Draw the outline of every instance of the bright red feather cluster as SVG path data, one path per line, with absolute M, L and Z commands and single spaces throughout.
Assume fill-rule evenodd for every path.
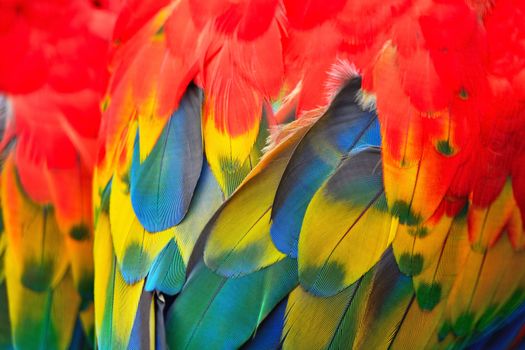
M 5 49 L 0 58 L 0 92 L 9 95 L 15 117 L 8 121 L 7 131 L 1 144 L 5 147 L 11 140 L 16 139 L 14 154 L 17 171 L 24 190 L 35 201 L 42 204 L 52 204 L 56 206 L 58 219 L 63 229 L 68 230 L 76 223 L 82 222 L 90 226 L 91 208 L 91 179 L 96 153 L 96 142 L 100 121 L 100 102 L 109 77 L 107 66 L 109 43 L 115 17 L 108 7 L 116 8 L 116 4 L 93 3 L 79 0 L 49 0 L 43 1 L 9 0 L 0 2 L 0 43 Z

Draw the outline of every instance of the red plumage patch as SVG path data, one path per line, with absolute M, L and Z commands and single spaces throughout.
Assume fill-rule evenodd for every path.
M 302 1 L 294 0 L 285 0 L 284 3 L 287 13 L 287 17 L 292 27 L 303 29 L 309 29 L 335 17 L 345 6 L 346 0 L 335 0 L 331 1 L 313 0 Z

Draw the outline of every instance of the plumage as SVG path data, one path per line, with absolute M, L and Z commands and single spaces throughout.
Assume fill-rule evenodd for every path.
M 127 346 L 128 349 L 149 349 L 155 347 L 155 325 L 154 321 L 155 319 L 154 308 L 155 306 L 153 298 L 153 293 L 149 292 L 143 292 L 140 297 L 140 298 L 134 322 L 131 330 L 129 342 Z
M 205 345 L 214 348 L 226 347 L 231 348 L 240 347 L 255 331 L 257 327 L 278 303 L 297 285 L 296 264 L 292 259 L 286 259 L 267 268 L 239 278 L 227 278 L 216 274 L 207 268 L 202 262 L 196 266 L 189 278 L 187 284 L 169 311 L 167 316 L 168 342 L 170 347 L 180 346 L 186 348 L 200 348 Z M 220 321 L 225 318 L 231 320 L 236 324 L 232 327 Z
M 143 227 L 150 232 L 157 232 L 165 230 L 180 223 L 188 210 L 193 192 L 199 178 L 202 162 L 202 147 L 200 123 L 201 92 L 195 87 L 189 87 L 182 99 L 177 110 L 171 116 L 155 145 L 146 159 L 141 163 L 140 158 L 140 145 L 141 131 L 145 129 L 139 125 L 129 177 L 130 183 L 129 188 L 134 211 Z
M 359 82 L 353 81 L 338 97 L 340 101 L 335 100 L 330 110 L 312 127 L 299 144 L 284 172 L 277 191 L 271 213 L 272 223 L 271 233 L 273 241 L 279 250 L 293 257 L 297 257 L 297 245 L 301 224 L 308 204 L 321 185 L 335 170 L 352 149 L 358 149 L 364 145 L 377 146 L 380 138 L 377 128 L 377 117 L 372 113 L 360 109 L 357 104 L 358 97 L 357 93 Z
M 248 145 L 243 145 L 244 141 L 242 136 L 231 138 L 225 134 L 223 135 L 210 126 L 204 136 L 206 152 L 210 161 L 210 166 L 215 175 L 223 193 L 228 196 L 236 190 L 243 180 L 259 161 L 262 155 L 261 151 L 265 144 L 268 133 L 266 129 L 267 125 L 265 118 L 260 121 L 260 129 L 254 130 L 250 137 L 254 138 L 253 142 L 248 144 L 252 147 L 248 150 Z M 228 156 L 229 153 L 235 152 L 239 148 L 245 148 L 248 152 L 242 162 L 237 160 L 232 155 Z M 214 157 L 220 157 L 218 164 L 213 161 Z M 214 156 L 215 153 L 221 153 L 221 155 Z M 261 112 L 264 118 L 264 111 Z
M 284 348 L 296 348 L 306 344 L 312 344 L 312 348 L 358 348 L 371 346 L 377 348 L 384 348 L 395 336 L 396 330 L 403 316 L 404 309 L 410 305 L 413 294 L 409 279 L 400 274 L 392 258 L 392 254 L 390 250 L 385 254 L 381 263 L 377 265 L 353 284 L 338 294 L 328 297 L 318 296 L 308 293 L 299 287 L 291 295 L 289 300 L 285 325 L 284 340 Z
M 418 274 L 413 276 L 414 288 L 416 293 L 417 301 L 421 309 L 428 311 L 433 310 L 442 300 L 446 300 L 454 283 L 456 278 L 460 271 L 459 267 L 463 266 L 470 250 L 467 234 L 467 225 L 464 213 L 462 213 L 449 224 L 445 231 L 444 240 L 439 240 L 432 246 L 428 243 L 429 249 L 421 254 L 423 258 L 422 270 Z M 442 234 L 441 229 L 431 234 Z M 440 220 L 450 221 L 446 217 Z M 394 241 L 394 253 L 396 249 L 396 245 Z M 434 255 L 429 256 L 429 252 Z
M 275 248 L 269 236 L 270 222 L 270 213 L 274 196 L 280 179 L 289 160 L 290 154 L 296 146 L 301 137 L 306 131 L 306 127 L 303 128 L 266 155 L 236 192 L 236 195 L 229 200 L 219 209 L 203 231 L 201 240 L 207 239 L 204 251 L 204 259 L 208 267 L 220 274 L 229 277 L 236 277 L 256 271 L 283 259 L 286 256 Z
M 409 278 L 401 274 L 397 266 L 393 263 L 390 251 L 387 251 L 383 257 L 380 263 L 375 266 L 374 277 L 367 301 L 366 309 L 363 314 L 353 345 L 354 348 L 382 348 L 389 347 L 398 336 L 400 326 L 405 322 L 407 310 L 414 304 L 414 295 Z
M 86 241 L 80 241 L 66 237 L 65 242 L 65 246 L 67 247 L 68 257 L 70 259 L 71 267 L 71 272 L 75 288 L 82 298 L 82 304 L 84 308 L 92 304 L 94 288 L 93 283 L 94 276 L 93 247 L 93 240 L 92 238 Z
M 393 250 L 402 272 L 410 276 L 417 276 L 425 272 L 428 266 L 439 259 L 438 255 L 442 251 L 446 240 L 450 237 L 453 218 L 445 214 L 442 210 L 438 210 L 428 221 L 415 227 L 404 224 L 399 226 L 396 236 L 393 242 Z
M 182 222 L 174 228 L 176 242 L 179 248 L 181 256 L 185 265 L 188 265 L 195 246 L 197 243 L 201 233 L 204 229 L 206 225 L 220 206 L 224 201 L 224 195 L 217 181 L 208 165 L 204 162 L 198 184 L 192 200 L 188 214 Z
M 520 343 L 520 331 L 523 326 L 523 308 L 516 310 L 512 316 L 505 320 L 505 324 L 497 332 L 490 334 L 476 342 L 472 347 L 476 347 L 481 348 L 481 347 L 497 349 L 518 348 L 523 347 L 523 342 Z
M 482 251 L 488 247 L 494 245 L 503 233 L 511 218 L 515 205 L 515 201 L 512 192 L 512 185 L 509 179 L 495 200 L 487 207 L 473 205 L 469 212 L 469 237 L 474 249 Z M 494 219 L 496 216 L 498 219 Z
M 68 262 L 64 239 L 58 228 L 54 211 L 48 207 L 39 205 L 31 201 L 22 191 L 14 166 L 12 158 L 8 158 L 2 173 L 2 206 L 7 238 L 10 254 L 10 259 L 14 259 L 20 270 L 18 283 L 23 284 L 26 288 L 38 292 L 43 292 L 49 289 L 53 289 L 63 278 L 68 268 Z
M 145 230 L 136 216 L 133 211 L 128 188 L 122 180 L 122 175 L 115 173 L 112 181 L 109 210 L 111 233 L 112 240 L 119 269 L 127 283 L 133 284 L 145 278 L 149 271 L 155 258 L 174 236 L 174 231 L 170 229 L 157 233 L 151 233 Z
M 39 291 L 28 288 L 24 285 L 22 272 L 8 251 L 6 259 L 7 264 L 6 269 L 8 273 L 6 280 L 12 340 L 18 348 L 40 348 L 47 346 L 58 348 L 65 348 L 69 345 L 75 324 L 80 300 L 74 288 L 71 273 L 65 273 L 53 288 Z
M 170 295 L 175 295 L 181 290 L 185 280 L 185 265 L 176 242 L 173 238 L 157 256 L 148 272 L 148 277 L 144 289 L 147 291 L 158 291 Z
M 299 347 L 303 344 L 308 344 L 313 348 L 319 349 L 328 347 L 333 340 L 334 335 L 345 318 L 345 312 L 355 294 L 356 285 L 353 285 L 342 292 L 333 296 L 324 298 L 318 297 L 307 292 L 299 286 L 293 290 L 289 297 L 285 319 L 285 325 L 283 331 L 283 348 L 295 348 Z M 309 320 L 303 324 L 302 320 Z M 297 323 L 298 327 L 293 327 Z
M 504 279 L 505 273 L 514 259 L 519 265 L 523 258 L 521 253 L 514 253 L 510 243 L 507 238 L 503 238 L 491 249 L 484 253 L 480 253 L 470 250 L 464 263 L 464 267 L 459 275 L 448 299 L 447 312 L 447 322 L 452 325 L 452 330 L 456 336 L 461 337 L 467 336 L 471 333 L 484 331 L 494 320 L 497 316 L 504 317 L 508 316 L 503 305 L 508 302 L 514 302 L 517 306 L 523 298 L 520 283 L 523 278 L 523 273 L 514 274 L 512 280 Z M 514 255 L 512 259 L 508 259 L 502 263 L 502 256 Z M 503 280 L 509 284 L 502 284 Z
M 284 319 L 287 303 L 287 299 L 283 299 L 265 319 L 263 323 L 257 328 L 254 335 L 242 347 L 242 349 L 251 349 L 255 350 L 258 349 L 262 350 L 269 349 L 274 349 L 279 347 L 281 335 L 284 324 Z
M 112 240 L 118 265 L 123 278 L 132 285 L 145 278 L 155 258 L 174 235 L 174 231 L 169 229 L 158 233 L 150 233 L 142 226 L 133 209 L 130 191 L 129 163 L 133 156 L 134 134 L 135 127 L 128 132 L 128 138 L 122 148 L 122 163 L 113 175 L 109 189 L 108 208 Z
M 525 272 L 525 87 L 525 2 L 512 0 L 331 0 L 253 0 L 45 1 L 10 0 L 0 4 L 0 43 L 7 51 L 0 58 L 0 167 L 1 178 L 0 273 L 0 348 L 105 348 L 408 349 L 520 348 L 524 338 Z
M 65 2 L 8 1 L 0 4 L 0 41 L 6 49 L 0 60 L 0 82 L 1 156 L 0 169 L 2 181 L 3 215 L 2 229 L 6 255 L 0 257 L 6 278 L 2 280 L 2 287 L 6 292 L 1 311 L 2 335 L 0 348 L 15 349 L 67 349 L 94 348 L 93 294 L 94 262 L 93 254 L 92 177 L 96 154 L 96 145 L 101 116 L 99 105 L 109 75 L 107 69 L 107 52 L 117 6 L 106 2 L 98 4 L 77 0 Z
M 7 294 L 7 290 L 5 280 L 2 280 L 0 287 L 0 326 L 0 345 L 2 348 L 9 349 L 12 347 L 11 334 L 11 326 L 9 318 L 9 314 Z
M 107 213 L 101 213 L 96 226 L 97 227 L 95 245 L 95 251 L 99 254 L 101 258 L 97 259 L 95 268 L 97 272 L 95 276 L 95 318 L 97 339 L 97 343 L 100 348 L 127 348 L 129 341 L 144 282 L 145 281 L 141 280 L 131 285 L 126 283 L 118 267 L 116 258 L 114 252 L 110 228 L 110 220 Z
M 300 284 L 307 290 L 315 295 L 326 296 L 334 295 L 355 282 L 375 264 L 394 238 L 398 222 L 389 215 L 382 182 L 380 155 L 377 149 L 369 148 L 349 155 L 335 172 L 321 187 L 313 197 L 306 212 L 299 239 L 298 263 Z M 318 211 L 325 214 L 321 217 L 317 216 Z M 330 227 L 326 226 L 326 222 L 331 222 Z

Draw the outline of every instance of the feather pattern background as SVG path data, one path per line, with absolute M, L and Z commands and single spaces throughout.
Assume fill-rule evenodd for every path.
M 295 349 L 520 348 L 524 345 L 525 269 L 525 140 L 525 6 L 521 1 L 422 0 L 340 1 L 255 0 L 43 1 L 10 0 L 0 5 L 0 43 L 10 51 L 0 58 L 0 112 L 1 213 L 0 238 L 0 348 L 201 349 Z
M 173 238 L 158 253 L 145 278 L 145 287 L 167 299 L 161 323 L 170 348 L 218 347 L 349 348 L 427 348 L 466 347 L 503 333 L 505 322 L 523 303 L 523 277 L 516 267 L 522 264 L 521 179 L 517 160 L 524 147 L 521 141 L 523 97 L 516 76 L 524 64 L 504 65 L 510 57 L 518 57 L 521 47 L 501 46 L 496 37 L 509 31 L 508 23 L 515 23 L 515 36 L 524 36 L 515 16 L 501 19 L 511 2 L 481 3 L 427 0 L 378 2 L 338 1 L 328 4 L 317 1 L 213 1 L 204 5 L 196 0 L 136 5 L 137 15 L 125 10 L 120 16 L 112 62 L 113 69 L 100 137 L 95 196 L 100 196 L 117 169 L 124 175 L 131 169 L 130 193 L 141 191 L 134 180 L 133 164 L 146 164 L 184 107 L 188 90 L 201 89 L 204 100 L 194 102 L 194 125 L 202 125 L 201 139 L 193 137 L 193 149 L 177 157 L 198 181 L 196 187 L 178 185 L 170 189 L 162 180 L 148 185 L 160 187 L 144 194 L 162 193 L 173 206 L 180 190 L 191 200 L 187 214 L 163 226 L 160 216 L 149 222 L 139 214 L 147 201 L 137 199 L 133 206 L 142 226 L 150 233 L 173 228 Z M 151 80 L 144 83 L 136 76 L 146 61 L 140 55 L 150 55 Z M 133 158 L 129 134 L 149 135 Z M 184 137 L 172 140 L 171 150 L 179 149 L 193 132 L 184 129 Z M 272 274 L 274 270 L 292 262 L 286 275 Z M 178 66 L 179 74 L 167 75 L 169 64 Z M 297 120 L 285 125 L 275 125 L 291 117 Z M 190 160 L 194 150 L 203 158 Z M 172 90 L 165 88 L 170 75 Z M 268 148 L 259 141 L 267 136 Z M 144 169 L 155 174 L 153 165 Z

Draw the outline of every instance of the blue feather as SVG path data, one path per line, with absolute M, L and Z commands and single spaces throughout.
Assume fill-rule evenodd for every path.
M 360 79 L 354 79 L 338 94 L 327 113 L 310 129 L 298 146 L 288 164 L 281 181 L 273 204 L 271 233 L 273 241 L 278 249 L 292 257 L 297 257 L 297 243 L 301 226 L 306 209 L 313 196 L 329 175 L 334 172 L 345 156 L 353 151 L 372 146 L 380 146 L 381 142 L 378 119 L 375 113 L 362 110 L 357 103 L 357 93 L 360 87 Z
M 269 350 L 278 349 L 280 345 L 282 330 L 283 332 L 285 314 L 287 305 L 287 298 L 278 304 L 274 310 L 269 314 L 265 320 L 257 330 L 253 337 L 246 343 L 245 343 L 241 349 L 246 350 Z
M 157 232 L 165 230 L 180 223 L 186 214 L 201 171 L 203 157 L 201 127 L 201 114 L 202 94 L 196 87 L 190 86 L 183 97 L 177 110 L 173 113 L 148 157 L 141 164 L 139 156 L 140 152 L 139 147 L 140 129 L 138 132 L 135 144 L 130 175 L 130 187 L 132 204 L 137 217 L 146 230 L 150 232 Z
M 469 349 L 489 349 L 500 350 L 510 349 L 512 344 L 520 331 L 525 325 L 525 304 L 522 304 L 521 307 L 516 310 L 507 318 L 498 320 L 486 330 L 484 331 L 484 335 L 469 346 Z
M 152 304 L 153 293 L 143 291 L 140 298 L 139 302 L 128 345 L 128 350 L 134 350 L 149 349 L 153 347 L 150 344 L 150 316 Z

